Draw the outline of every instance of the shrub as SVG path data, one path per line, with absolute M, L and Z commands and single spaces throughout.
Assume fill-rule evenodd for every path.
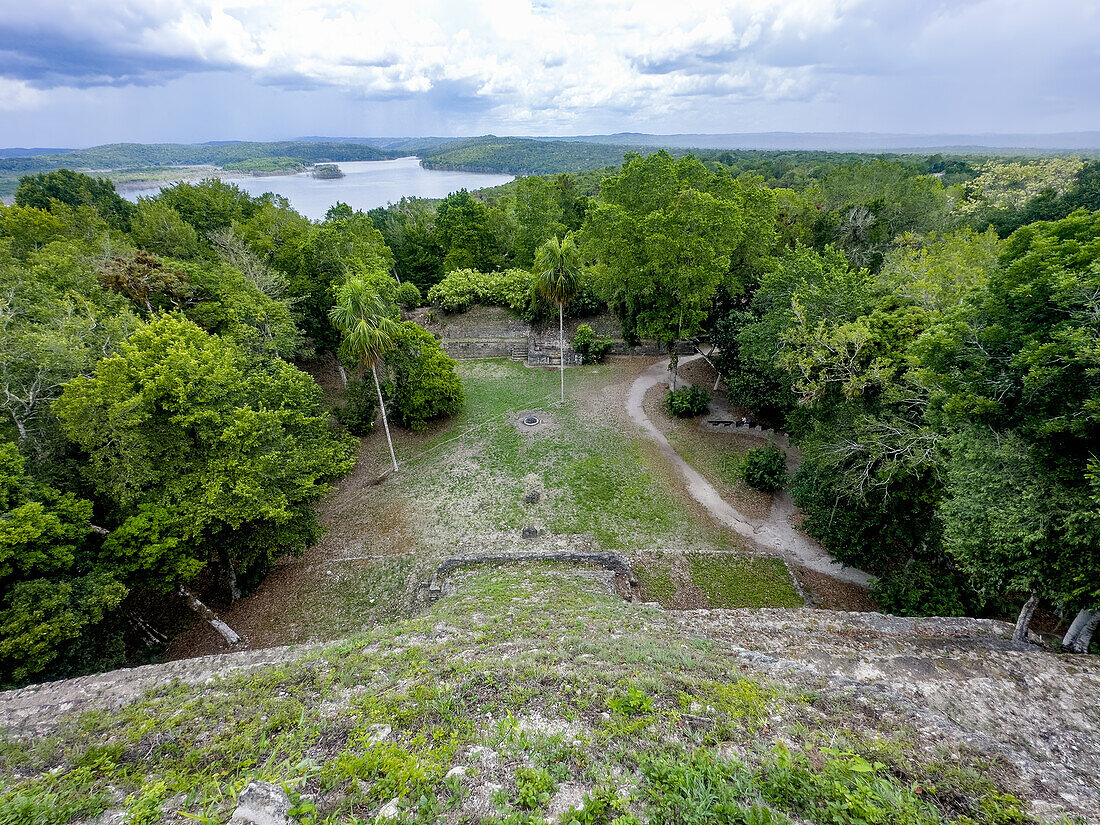
M 753 448 L 746 453 L 742 466 L 743 479 L 752 487 L 765 492 L 775 492 L 785 485 L 787 481 L 787 475 L 784 454 L 774 445 L 770 444 L 766 446 Z
M 687 385 L 677 390 L 668 392 L 665 403 L 667 412 L 673 416 L 683 418 L 694 417 L 702 414 L 707 411 L 710 399 L 710 395 L 704 388 L 693 385 Z
M 955 571 L 946 559 L 939 559 L 935 565 L 926 560 L 910 559 L 903 567 L 889 571 L 879 579 L 873 589 L 873 594 L 883 611 L 896 615 L 911 616 L 958 616 L 967 615 L 967 603 L 973 604 L 976 600 L 976 594 L 972 594 L 964 576 Z
M 615 694 L 609 699 L 608 706 L 613 712 L 625 716 L 638 716 L 650 713 L 653 707 L 653 699 L 637 686 L 629 686 L 623 691 Z
M 516 772 L 517 790 L 516 803 L 518 807 L 530 810 L 540 809 L 547 805 L 555 788 L 555 783 L 547 771 L 541 768 L 519 767 Z
M 420 291 L 415 284 L 408 282 L 404 282 L 397 287 L 395 294 L 396 303 L 408 310 L 414 309 L 420 305 L 422 296 Z
M 582 356 L 583 363 L 588 364 L 602 362 L 612 344 L 610 339 L 597 336 L 589 324 L 580 324 L 577 329 L 572 343 L 573 349 Z
M 456 362 L 445 354 L 436 338 L 417 324 L 404 321 L 394 339 L 394 348 L 386 355 L 385 364 L 392 377 L 386 386 L 387 402 L 393 406 L 388 408 L 393 420 L 402 426 L 415 430 L 424 429 L 431 420 L 453 414 L 461 408 L 463 401 L 461 382 L 455 372 Z
M 377 398 L 375 388 L 366 381 L 350 380 L 345 391 L 345 404 L 332 410 L 334 417 L 350 433 L 358 437 L 364 436 L 373 431 L 374 423 L 378 410 Z
M 532 287 L 533 275 L 525 270 L 512 269 L 501 272 L 482 273 L 469 269 L 458 269 L 449 273 L 429 290 L 427 300 L 446 312 L 455 313 L 464 311 L 474 304 L 503 306 L 525 316 L 531 312 L 533 293 Z

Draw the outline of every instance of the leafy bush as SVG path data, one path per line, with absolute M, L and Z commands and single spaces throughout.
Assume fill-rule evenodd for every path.
M 445 354 L 436 338 L 417 324 L 404 321 L 394 339 L 395 348 L 386 355 L 385 364 L 392 377 L 385 389 L 392 419 L 402 426 L 415 430 L 424 429 L 430 420 L 451 415 L 459 410 L 464 402 L 461 382 L 455 372 L 456 362 Z
M 429 290 L 427 298 L 429 303 L 439 306 L 443 311 L 452 313 L 463 312 L 474 304 L 502 306 L 524 316 L 531 311 L 533 294 L 533 277 L 529 271 L 514 269 L 485 273 L 469 269 L 458 269 L 449 273 Z
M 373 431 L 374 425 L 378 410 L 377 398 L 375 389 L 368 381 L 350 380 L 345 391 L 345 404 L 333 410 L 333 415 L 348 432 L 358 437 L 364 436 Z
M 414 309 L 420 305 L 422 297 L 420 291 L 415 284 L 408 282 L 404 282 L 397 287 L 395 294 L 395 299 L 398 304 L 406 309 Z
M 889 571 L 879 579 L 873 590 L 873 594 L 883 611 L 896 615 L 913 616 L 967 616 L 969 604 L 972 611 L 976 605 L 977 598 L 963 576 L 953 569 L 953 565 L 946 558 L 937 560 L 936 565 L 924 560 L 911 559 L 901 568 Z
M 547 805 L 555 788 L 555 784 L 547 770 L 525 767 L 521 767 L 516 770 L 517 792 L 516 803 L 518 807 L 530 810 L 540 809 Z
M 694 417 L 702 414 L 707 411 L 710 399 L 710 395 L 704 388 L 693 385 L 687 385 L 677 390 L 669 392 L 665 400 L 666 411 L 673 416 L 683 418 Z
M 820 749 L 826 757 L 823 768 L 815 770 L 806 755 L 778 746 L 773 761 L 762 769 L 757 778 L 761 795 L 771 804 L 826 825 L 849 825 L 853 823 L 906 823 L 910 825 L 940 825 L 943 821 L 937 810 L 908 787 L 891 780 L 882 763 L 870 762 L 856 754 L 825 748 Z
M 787 481 L 787 475 L 784 455 L 775 445 L 769 444 L 765 446 L 753 448 L 746 453 L 742 466 L 743 479 L 752 487 L 765 492 L 775 492 L 784 486 Z
M 624 691 L 616 694 L 609 699 L 608 706 L 613 712 L 624 716 L 639 716 L 651 713 L 653 706 L 653 699 L 638 686 L 630 686 Z
M 622 813 L 625 806 L 624 800 L 620 799 L 614 788 L 600 787 L 585 795 L 580 808 L 572 807 L 563 814 L 560 820 L 561 825 L 639 825 L 639 819 L 628 813 Z
M 612 344 L 610 339 L 597 336 L 591 326 L 587 324 L 580 324 L 577 329 L 572 343 L 573 349 L 582 356 L 583 363 L 588 364 L 602 362 Z

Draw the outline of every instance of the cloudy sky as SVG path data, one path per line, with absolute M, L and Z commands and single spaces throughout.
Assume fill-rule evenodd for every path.
M 866 131 L 911 133 L 1046 132 L 1100 129 L 1100 3 L 1095 0 L 734 0 L 725 3 L 705 0 L 324 0 L 0 0 L 0 146 L 84 146 L 113 141 L 200 141 L 218 139 L 278 139 L 306 135 L 369 136 L 647 132 Z

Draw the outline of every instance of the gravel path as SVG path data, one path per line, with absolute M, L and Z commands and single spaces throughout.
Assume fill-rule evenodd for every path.
M 643 401 L 648 390 L 659 383 L 667 380 L 669 363 L 665 360 L 653 365 L 640 374 L 631 387 L 627 400 L 627 411 L 630 417 L 676 467 L 684 479 L 689 494 L 703 506 L 714 519 L 766 550 L 774 553 L 786 560 L 839 580 L 865 587 L 873 583 L 873 577 L 864 571 L 839 565 L 815 542 L 793 527 L 788 519 L 795 513 L 795 505 L 786 491 L 776 495 L 768 518 L 762 522 L 751 520 L 730 505 L 708 481 L 679 455 L 644 412 Z M 694 355 L 680 358 L 680 364 L 685 364 L 702 356 Z

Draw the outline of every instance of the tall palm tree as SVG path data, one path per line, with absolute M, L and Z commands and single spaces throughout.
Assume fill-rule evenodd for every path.
M 581 254 L 573 238 L 572 233 L 568 233 L 560 242 L 556 236 L 546 241 L 537 249 L 534 263 L 535 287 L 539 294 L 556 304 L 559 310 L 559 333 L 561 384 L 561 401 L 564 402 L 564 352 L 563 307 L 578 293 L 583 265 Z
M 337 288 L 335 304 L 330 311 L 331 322 L 344 334 L 340 349 L 341 354 L 364 366 L 369 366 L 373 375 L 394 471 L 399 470 L 389 429 L 387 416 L 376 368 L 377 364 L 392 347 L 399 325 L 388 313 L 385 303 L 363 280 L 353 277 Z

